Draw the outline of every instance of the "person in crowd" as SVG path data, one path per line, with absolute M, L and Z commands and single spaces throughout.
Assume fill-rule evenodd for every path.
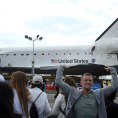
M 118 90 L 114 90 L 112 93 L 105 98 L 105 102 L 106 108 L 112 103 L 113 103 L 114 98 L 115 100 L 116 92 Z
M 27 88 L 30 89 L 32 85 L 32 79 L 29 79 L 28 82 Z
M 14 114 L 13 105 L 13 97 L 14 97 L 12 89 L 7 83 L 3 82 L 0 81 L 0 117 L 4 118 L 3 117 L 13 118 L 13 112 Z
M 54 116 L 57 115 L 57 118 L 66 118 L 66 116 L 65 111 L 68 98 L 69 97 L 65 95 L 63 91 L 60 91 L 60 92 L 57 97 L 54 104 L 52 111 L 50 116 Z M 77 88 L 76 83 L 73 77 L 68 77 L 70 76 L 64 78 L 65 83 L 66 83 L 71 86 Z
M 112 95 L 108 96 L 111 98 L 111 102 L 107 105 L 106 109 L 107 113 L 107 118 L 117 118 L 118 110 L 118 92 L 116 91 L 114 91 Z
M 103 83 L 103 88 L 108 86 L 106 80 L 104 80 Z
M 56 99 L 59 93 L 59 87 L 55 85 L 55 83 L 54 81 L 53 88 L 57 89 L 56 90 L 56 94 L 54 96 L 55 100 Z
M 15 113 L 17 113 L 22 114 L 22 118 L 29 118 L 28 105 L 29 97 L 29 93 L 27 89 L 27 77 L 25 73 L 20 71 L 15 71 L 17 72 L 13 72 L 11 76 L 10 84 L 13 89 L 14 95 L 14 109 Z
M 43 79 L 43 84 L 42 91 L 46 92 L 46 81 L 47 80 Z
M 4 76 L 0 74 L 0 81 L 5 82 L 5 80 Z
M 3 81 L 2 83 L 0 80 L 0 118 L 22 118 L 22 116 L 18 114 L 16 114 L 14 113 L 13 104 L 14 94 L 12 89 L 7 83 Z
M 51 108 L 48 101 L 47 94 L 46 93 L 42 91 L 43 83 L 43 79 L 41 75 L 36 75 L 33 77 L 31 89 L 29 89 L 30 95 L 30 99 L 29 106 L 31 106 L 32 102 L 34 102 L 38 95 L 40 94 L 40 95 L 36 101 L 35 104 L 38 112 L 39 118 L 46 118 L 48 114 L 49 115 L 51 111 Z
M 109 87 L 111 84 L 110 80 L 106 80 L 108 81 L 106 82 Z
M 80 90 L 73 87 L 73 88 L 69 85 L 63 81 L 63 72 L 65 68 L 64 66 L 59 66 L 59 67 L 56 73 L 56 78 L 55 82 L 58 87 L 61 88 L 66 95 L 67 97 L 68 95 L 68 100 L 66 110 L 66 118 L 107 118 L 106 108 L 105 103 L 104 97 L 108 96 L 110 94 L 117 88 L 118 88 L 118 82 L 117 73 L 115 69 L 116 68 L 110 67 L 112 68 L 104 68 L 111 72 L 112 80 L 111 86 L 110 86 L 103 88 L 95 90 L 93 90 L 91 89 L 93 82 L 93 77 L 90 73 L 86 73 L 82 75 L 80 82 L 82 86 L 82 89 Z

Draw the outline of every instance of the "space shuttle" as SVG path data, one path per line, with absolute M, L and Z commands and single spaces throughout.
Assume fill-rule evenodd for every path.
M 0 51 L 0 72 L 4 73 L 9 72 L 13 72 L 17 70 L 19 70 L 23 71 L 27 73 L 31 73 L 33 60 L 34 58 L 34 61 L 35 73 L 44 74 L 54 74 L 55 72 L 54 70 L 60 65 L 74 66 L 78 65 L 82 66 L 83 65 L 87 65 L 89 64 L 94 65 L 99 64 L 97 65 L 113 66 L 118 70 L 118 17 L 100 36 L 96 39 L 94 45 L 82 46 L 67 46 L 39 47 L 35 47 L 34 52 L 32 52 L 32 48 L 21 47 L 7 48 L 1 48 Z M 69 73 L 73 74 L 75 73 L 71 73 L 69 70 Z

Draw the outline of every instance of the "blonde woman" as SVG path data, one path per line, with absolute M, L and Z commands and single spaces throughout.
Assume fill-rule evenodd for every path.
M 14 93 L 14 112 L 21 114 L 22 114 L 22 118 L 29 118 L 28 107 L 28 101 L 29 93 L 27 89 L 27 77 L 25 73 L 20 71 L 17 71 L 13 73 L 12 72 L 10 84 L 13 89 Z

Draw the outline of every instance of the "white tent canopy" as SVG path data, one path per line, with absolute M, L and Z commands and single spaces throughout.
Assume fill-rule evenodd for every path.
M 100 76 L 99 79 L 102 79 L 111 80 L 111 75 L 106 75 L 108 76 Z

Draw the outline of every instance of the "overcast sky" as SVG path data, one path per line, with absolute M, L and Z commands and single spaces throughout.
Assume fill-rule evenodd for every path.
M 34 39 L 36 36 L 38 34 L 43 37 L 43 41 L 35 41 L 35 46 L 52 46 L 83 45 L 94 44 L 95 39 L 117 18 L 118 6 L 118 1 L 116 0 L 0 0 L 0 48 L 5 47 L 27 47 L 32 46 L 32 42 L 27 39 L 23 38 L 26 34 L 30 36 Z

